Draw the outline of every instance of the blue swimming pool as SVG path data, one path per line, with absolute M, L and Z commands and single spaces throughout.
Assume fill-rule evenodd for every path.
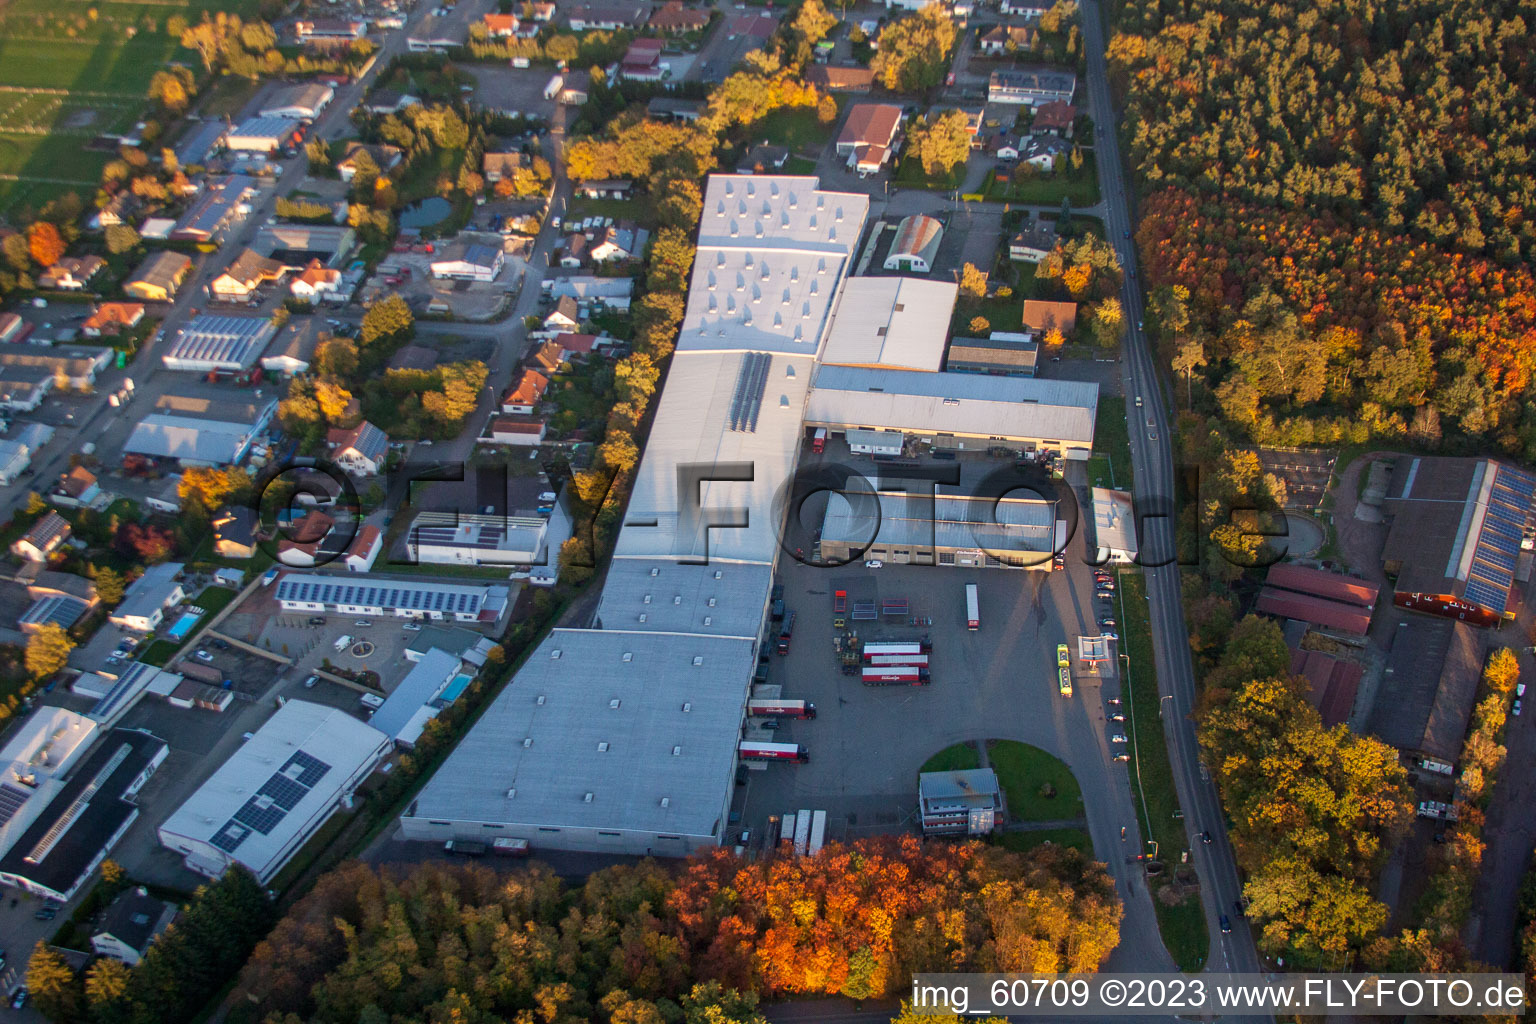
M 441 694 L 440 699 L 445 705 L 453 703 L 463 692 L 472 681 L 474 677 L 464 674 L 459 674 L 450 682 Z
M 188 612 L 183 614 L 168 630 L 168 635 L 171 639 L 180 640 L 184 639 L 200 619 L 200 614 Z

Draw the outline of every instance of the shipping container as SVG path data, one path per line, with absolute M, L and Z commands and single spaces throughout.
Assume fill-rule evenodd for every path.
M 807 809 L 801 809 L 796 816 L 796 826 L 794 834 L 794 851 L 797 856 L 805 856 L 809 851 L 809 844 L 813 813 Z
M 801 763 L 808 762 L 808 754 L 803 745 L 780 743 L 767 743 L 743 740 L 738 744 L 739 757 L 749 760 L 770 761 L 790 761 Z
M 814 855 L 821 851 L 825 844 L 825 837 L 827 814 L 825 810 L 818 809 L 813 812 L 809 841 L 808 854 Z
M 867 685 L 891 685 L 904 684 L 918 686 L 930 683 L 929 669 L 916 666 L 866 666 L 863 670 L 862 681 Z
M 747 704 L 747 712 L 749 716 L 760 717 L 780 717 L 800 719 L 814 719 L 816 715 L 816 704 L 801 700 L 749 700 Z
M 972 631 L 979 630 L 979 609 L 978 588 L 976 584 L 967 584 L 965 589 L 966 593 L 967 623 L 967 628 Z

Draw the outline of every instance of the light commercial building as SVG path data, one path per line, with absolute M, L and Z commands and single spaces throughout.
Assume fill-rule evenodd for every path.
M 210 878 L 220 878 L 233 863 L 245 866 L 265 885 L 340 806 L 350 802 L 353 792 L 390 750 L 390 741 L 383 733 L 344 711 L 300 700 L 289 700 L 228 758 L 200 788 L 157 829 L 160 845 L 182 855 L 186 868 Z
M 919 805 L 922 830 L 925 835 L 986 835 L 1002 826 L 1004 819 L 1002 793 L 996 774 L 991 768 L 921 773 L 919 777 Z
M 369 720 L 370 725 L 384 734 L 398 746 L 412 747 L 426 724 L 441 708 L 433 703 L 460 673 L 462 662 L 458 656 L 437 648 L 431 648 L 411 668 Z
M 836 429 L 901 430 L 939 449 L 978 451 L 999 447 L 1020 451 L 1052 451 L 1071 459 L 1086 460 L 1092 452 L 1099 387 L 1092 383 L 1017 377 L 999 377 L 962 373 L 914 373 L 824 365 L 818 372 L 805 414 L 806 424 Z
M 26 719 L 0 752 L 0 824 L 0 855 L 7 853 L 59 792 L 70 769 L 84 755 L 96 737 L 99 726 L 89 718 L 63 708 L 44 705 Z
M 372 577 L 362 580 L 289 572 L 280 578 L 276 586 L 276 598 L 284 611 L 329 612 L 354 615 L 391 616 L 404 619 L 447 620 L 495 625 L 508 609 L 509 592 L 506 586 L 461 584 L 427 580 L 395 580 Z
M 1053 499 L 981 498 L 939 495 L 932 498 L 900 492 L 833 493 L 829 495 L 821 526 L 821 557 L 838 563 L 872 557 L 894 563 L 966 567 L 1005 567 L 1050 570 L 1053 552 L 1065 548 L 1066 526 Z
M 161 358 L 166 369 L 202 373 L 214 371 L 241 372 L 250 369 L 276 333 L 276 326 L 267 318 L 251 316 L 228 316 L 203 314 L 193 318 L 177 331 Z
M 1135 514 L 1132 496 L 1129 492 L 1098 487 L 1091 489 L 1093 519 L 1098 560 L 1121 564 L 1134 563 L 1138 552 Z
M 885 270 L 927 274 L 932 270 L 943 235 L 943 225 L 935 218 L 918 213 L 906 217 L 900 222 L 884 263 Z
M 844 283 L 821 355 L 822 364 L 933 372 L 940 370 L 950 316 L 958 294 L 957 283 L 897 277 L 851 277 Z
M 47 899 L 68 902 L 83 886 L 140 814 L 135 795 L 168 755 L 168 744 L 151 734 L 136 730 L 114 729 L 80 765 L 0 860 L 0 884 L 9 885 Z
M 213 466 L 240 464 L 274 416 L 279 404 L 275 397 L 252 403 L 206 401 L 189 398 L 178 399 L 173 396 L 162 396 L 154 412 L 143 417 L 124 445 L 124 452 L 160 459 L 174 459 L 185 465 Z
M 414 520 L 408 532 L 407 552 L 414 561 L 429 564 L 464 565 L 529 565 L 550 559 L 546 537 L 550 523 L 547 518 L 533 514 L 526 515 L 464 514 L 453 512 L 422 512 Z
M 1036 107 L 1053 102 L 1071 103 L 1076 91 L 1076 75 L 1070 72 L 1051 69 L 1007 69 L 991 72 L 988 88 L 988 102 L 996 104 L 1025 105 Z

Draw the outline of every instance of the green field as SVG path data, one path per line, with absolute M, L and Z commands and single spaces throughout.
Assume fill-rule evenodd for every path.
M 0 8 L 0 211 L 23 205 L 37 206 L 70 190 L 88 198 L 111 154 L 86 148 L 100 134 L 127 132 L 145 113 L 147 85 L 155 72 L 173 61 L 201 69 L 196 57 L 165 32 L 167 18 L 179 14 L 194 22 L 205 11 L 223 9 L 249 15 L 256 9 L 252 0 L 169 0 L 153 3 L 102 3 L 64 7 L 42 0 L 14 0 Z
M 921 773 L 967 770 L 980 768 L 980 755 L 974 743 L 966 742 L 947 747 L 930 757 L 920 769 Z
M 1092 859 L 1094 853 L 1090 837 L 1084 830 L 1073 828 L 1005 832 L 998 836 L 997 843 L 1006 849 L 1018 852 L 1023 852 L 1048 843 L 1075 849 Z
M 1007 797 L 1009 819 L 1023 821 L 1063 821 L 1077 819 L 1083 815 L 1083 804 L 1079 784 L 1065 763 L 1043 750 L 1021 742 L 1005 740 L 993 740 L 988 743 L 988 758 Z M 1044 790 L 1048 784 L 1054 795 L 1046 796 Z

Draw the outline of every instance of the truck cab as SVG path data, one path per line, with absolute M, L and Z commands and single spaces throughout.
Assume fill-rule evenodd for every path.
M 816 428 L 813 434 L 812 441 L 812 453 L 820 453 L 824 452 L 828 433 L 826 428 Z

